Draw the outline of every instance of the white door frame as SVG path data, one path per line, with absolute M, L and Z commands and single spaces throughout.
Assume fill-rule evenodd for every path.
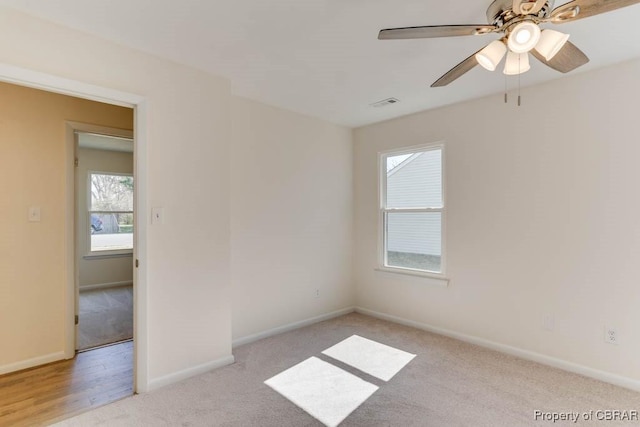
M 147 174 L 148 170 L 147 157 L 147 106 L 145 98 L 138 95 L 98 86 L 22 68 L 7 64 L 0 63 L 0 81 L 47 91 L 134 109 L 134 174 L 136 185 L 136 199 L 134 203 L 134 219 L 136 226 L 134 233 L 134 260 L 139 260 L 139 267 L 134 269 L 134 392 L 148 392 L 147 280 L 146 260 L 147 256 Z M 74 159 L 74 145 L 65 143 L 65 250 L 67 291 L 65 301 L 65 358 L 72 358 L 75 354 L 75 261 L 74 250 L 75 246 Z

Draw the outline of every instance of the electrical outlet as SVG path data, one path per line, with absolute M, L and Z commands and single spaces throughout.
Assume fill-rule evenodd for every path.
M 152 207 L 152 220 L 151 222 L 153 225 L 158 224 L 163 224 L 164 222 L 164 211 L 163 207 Z
M 606 326 L 605 329 L 604 339 L 605 343 L 617 345 L 619 344 L 619 336 L 616 328 L 614 327 Z
M 320 296 L 320 291 L 321 290 L 317 289 L 315 291 L 315 298 L 319 298 Z
M 555 322 L 554 315 L 551 313 L 545 313 L 543 316 L 543 329 L 549 331 L 553 331 L 555 327 Z

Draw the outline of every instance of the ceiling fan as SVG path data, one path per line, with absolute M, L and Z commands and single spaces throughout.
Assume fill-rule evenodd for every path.
M 589 62 L 588 57 L 579 49 L 568 41 L 569 35 L 550 29 L 540 29 L 541 24 L 560 24 L 592 16 L 635 4 L 640 0 L 574 0 L 553 9 L 554 0 L 494 0 L 488 8 L 486 14 L 489 25 L 442 25 L 384 29 L 379 32 L 379 40 L 450 37 L 457 36 L 482 35 L 493 33 L 501 34 L 501 38 L 492 42 L 457 65 L 433 83 L 430 87 L 439 87 L 446 86 L 472 69 L 478 64 L 490 71 L 495 70 L 506 54 L 504 75 L 517 75 L 529 70 L 529 53 L 548 66 L 562 73 L 567 73 Z

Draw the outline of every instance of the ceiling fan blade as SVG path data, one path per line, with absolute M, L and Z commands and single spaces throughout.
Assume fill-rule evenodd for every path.
M 432 84 L 431 87 L 442 87 L 447 85 L 451 83 L 475 67 L 478 63 L 475 56 L 479 51 L 473 54 L 461 62 L 446 73 Z
M 548 61 L 539 53 L 534 49 L 530 51 L 537 59 L 546 65 L 560 72 L 565 73 L 569 72 L 589 62 L 589 58 L 578 48 L 568 40 L 561 50 L 549 61 Z
M 551 14 L 549 20 L 554 23 L 562 23 L 584 18 L 608 12 L 635 4 L 640 3 L 640 0 L 574 0 L 554 9 Z
M 497 30 L 498 27 L 491 25 L 480 24 L 478 25 L 452 25 L 430 26 L 410 27 L 400 28 L 384 29 L 379 32 L 378 39 L 382 40 L 395 39 L 437 38 L 443 37 L 465 36 L 486 34 Z

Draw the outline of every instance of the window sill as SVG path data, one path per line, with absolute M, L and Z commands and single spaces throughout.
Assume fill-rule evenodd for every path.
M 432 285 L 440 287 L 448 287 L 449 282 L 449 278 L 446 277 L 440 274 L 419 271 L 408 269 L 397 268 L 383 267 L 378 267 L 374 270 L 380 272 L 396 274 L 406 275 L 424 278 L 428 279 L 432 279 Z
M 87 254 L 83 256 L 83 259 L 89 260 L 106 259 L 113 258 L 132 257 L 134 253 L 130 250 L 126 251 L 106 251 L 103 253 L 96 252 Z

